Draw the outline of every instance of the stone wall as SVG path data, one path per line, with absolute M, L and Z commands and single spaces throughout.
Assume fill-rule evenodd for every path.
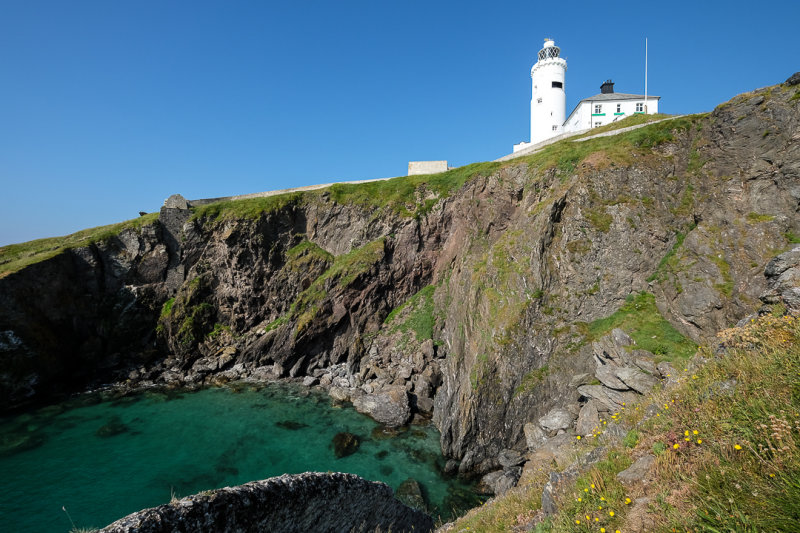
M 353 474 L 337 473 L 305 473 L 297 475 L 287 475 L 202 493 L 129 515 L 99 531 L 102 533 L 211 532 L 217 533 L 236 532 L 269 532 L 274 533 L 313 532 L 427 532 L 433 530 L 433 522 L 430 517 L 405 505 L 394 499 L 392 489 L 383 483 L 367 481 Z

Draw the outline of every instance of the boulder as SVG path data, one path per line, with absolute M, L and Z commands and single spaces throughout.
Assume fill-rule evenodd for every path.
M 594 400 L 590 400 L 582 407 L 579 413 L 576 425 L 576 432 L 578 435 L 587 436 L 592 435 L 596 430 L 600 428 L 600 423 L 599 414 Z
M 494 471 L 487 474 L 481 478 L 481 484 L 494 494 L 498 496 L 502 495 L 517 484 L 523 468 L 517 467 Z
M 786 83 L 791 86 L 792 86 L 800 84 L 800 72 L 796 72 L 786 80 Z
M 319 380 L 315 377 L 311 376 L 306 376 L 303 380 L 303 386 L 308 387 L 309 387 L 313 386 L 317 384 Z
M 395 427 L 403 425 L 409 420 L 411 414 L 407 392 L 403 386 L 389 386 L 376 393 L 363 395 L 353 399 L 353 404 L 356 410 L 371 417 L 377 421 L 389 427 Z
M 524 456 L 519 452 L 515 450 L 507 449 L 503 449 L 500 453 L 497 458 L 500 465 L 505 468 L 509 468 L 514 467 L 521 465 L 525 462 Z
M 525 436 L 527 448 L 530 450 L 534 450 L 538 448 L 546 441 L 547 437 L 541 428 L 537 424 L 531 423 L 526 423 L 523 427 L 523 431 Z
M 650 470 L 655 460 L 654 456 L 649 454 L 640 458 L 625 470 L 617 474 L 617 479 L 624 484 L 631 484 L 642 480 Z
M 328 392 L 331 398 L 335 401 L 339 402 L 350 401 L 351 397 L 351 392 L 347 389 L 342 387 L 336 386 L 332 386 Z
M 539 419 L 540 426 L 546 431 L 553 433 L 557 432 L 558 430 L 567 429 L 572 426 L 573 419 L 572 414 L 564 408 L 553 408 L 544 416 Z

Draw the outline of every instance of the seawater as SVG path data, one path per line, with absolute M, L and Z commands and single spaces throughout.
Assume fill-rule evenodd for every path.
M 385 432 L 373 420 L 348 407 L 334 407 L 325 394 L 293 386 L 277 384 L 265 386 L 242 385 L 182 392 L 144 392 L 112 400 L 96 394 L 0 420 L 0 527 L 3 531 L 68 532 L 74 525 L 79 528 L 102 527 L 134 511 L 163 504 L 176 497 L 289 473 L 338 471 L 357 474 L 369 480 L 383 481 L 395 489 L 410 477 L 420 482 L 435 517 L 449 518 L 454 510 L 479 503 L 469 487 L 442 476 L 443 459 L 440 452 L 438 431 L 432 426 L 413 426 L 395 434 Z M 336 459 L 331 441 L 338 432 L 356 433 L 362 442 L 354 454 Z

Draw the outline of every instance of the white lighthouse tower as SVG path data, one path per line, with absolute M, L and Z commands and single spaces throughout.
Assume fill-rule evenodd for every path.
M 531 69 L 532 87 L 531 114 L 531 144 L 535 144 L 554 136 L 562 133 L 565 119 L 566 102 L 564 85 L 567 66 L 566 60 L 560 57 L 560 48 L 556 46 L 552 39 L 545 39 L 543 47 L 538 53 L 538 60 Z

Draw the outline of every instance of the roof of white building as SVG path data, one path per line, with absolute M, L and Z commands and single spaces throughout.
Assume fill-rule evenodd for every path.
M 579 102 L 585 102 L 590 101 L 594 102 L 601 101 L 628 100 L 644 100 L 645 96 L 643 95 L 620 93 L 602 93 L 583 99 Z M 653 100 L 660 99 L 661 96 L 647 95 L 647 100 Z

